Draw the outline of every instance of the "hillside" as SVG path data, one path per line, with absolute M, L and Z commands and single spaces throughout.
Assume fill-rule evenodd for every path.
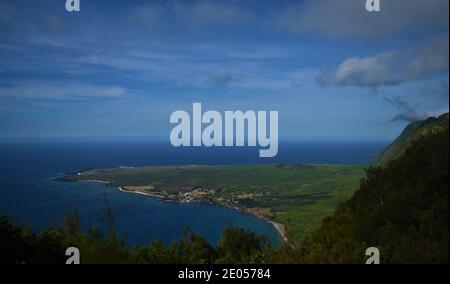
M 301 262 L 314 263 L 363 263 L 366 247 L 377 247 L 380 251 L 381 263 L 449 263 L 449 255 L 449 135 L 448 128 L 422 137 L 412 143 L 403 156 L 387 163 L 384 168 L 376 167 L 368 169 L 366 177 L 351 199 L 345 203 L 330 217 L 325 219 L 320 229 L 315 232 L 304 247 Z M 416 133 L 434 128 L 435 120 L 431 120 L 420 125 L 415 124 L 404 133 Z
M 288 243 L 276 248 L 271 247 L 264 238 L 239 228 L 225 228 L 217 247 L 210 246 L 202 237 L 187 231 L 179 241 L 167 246 L 155 240 L 146 246 L 127 247 L 116 235 L 114 217 L 110 207 L 104 208 L 109 231 L 102 233 L 94 226 L 85 234 L 80 228 L 80 219 L 75 215 L 69 215 L 59 228 L 49 228 L 36 236 L 28 228 L 15 225 L 6 217 L 0 215 L 0 263 L 61 263 L 65 261 L 64 249 L 71 245 L 83 250 L 83 263 L 175 263 L 179 264 L 216 263 L 364 263 L 367 247 L 377 247 L 380 251 L 382 263 L 449 263 L 449 198 L 448 194 L 449 142 L 448 127 L 438 131 L 432 131 L 411 142 L 411 146 L 398 158 L 390 161 L 383 167 L 371 167 L 357 189 L 358 180 L 363 174 L 362 166 L 316 165 L 267 165 L 155 167 L 88 170 L 65 177 L 66 181 L 103 180 L 109 186 L 120 186 L 122 190 L 197 202 L 218 202 L 220 197 L 225 204 L 247 208 L 261 208 L 260 213 L 288 226 L 290 239 Z M 300 246 L 297 240 L 304 240 Z
M 403 155 L 408 147 L 411 146 L 412 142 L 417 140 L 422 137 L 448 129 L 449 125 L 449 114 L 447 113 L 436 118 L 432 117 L 425 120 L 421 121 L 414 122 L 408 125 L 397 139 L 396 139 L 382 152 L 377 160 L 374 164 L 376 166 L 385 166 L 390 160 L 398 158 Z

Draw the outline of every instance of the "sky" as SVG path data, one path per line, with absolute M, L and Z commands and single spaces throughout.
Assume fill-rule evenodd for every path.
M 177 110 L 192 111 L 193 102 L 201 102 L 204 110 L 279 111 L 279 139 L 323 141 L 387 141 L 395 138 L 408 123 L 447 112 L 449 107 L 449 26 L 449 0 L 381 0 L 381 11 L 369 13 L 365 8 L 365 0 L 306 0 L 302 1 L 274 0 L 209 1 L 201 0 L 155 1 L 81 0 L 81 11 L 69 13 L 65 9 L 65 0 L 32 1 L 20 0 L 0 0 L 0 139 L 53 138 L 164 137 L 168 139 L 173 126 L 169 122 L 170 114 Z

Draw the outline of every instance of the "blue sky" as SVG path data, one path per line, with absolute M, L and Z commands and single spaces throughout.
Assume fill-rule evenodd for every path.
M 381 0 L 382 12 L 367 13 L 364 0 L 263 1 L 259 0 L 227 1 L 157 1 L 81 0 L 81 13 L 67 13 L 64 0 L 36 1 L 14 0 L 0 0 L 0 138 L 55 137 L 128 137 L 141 136 L 168 137 L 172 126 L 168 123 L 170 114 L 178 109 L 191 110 L 193 102 L 202 102 L 204 109 L 224 110 L 279 110 L 281 139 L 316 140 L 389 140 L 397 136 L 406 123 L 448 111 L 449 82 L 448 77 L 448 0 Z

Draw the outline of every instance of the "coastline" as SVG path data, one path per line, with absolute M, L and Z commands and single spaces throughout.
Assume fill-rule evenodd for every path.
M 276 221 L 271 220 L 264 216 L 260 214 L 247 209 L 244 211 L 240 209 L 237 209 L 240 211 L 244 213 L 247 213 L 263 220 L 267 222 L 273 226 L 280 236 L 281 240 L 285 243 L 289 242 L 288 241 L 288 238 L 286 229 L 284 225 L 280 223 L 274 222 Z
M 248 214 L 258 218 L 268 223 L 273 226 L 279 235 L 282 242 L 287 243 L 288 239 L 287 232 L 285 226 L 270 219 L 264 216 L 255 210 L 247 208 L 241 208 L 233 206 L 228 205 L 221 202 L 216 202 L 216 206 L 217 205 L 228 208 L 237 210 L 242 213 Z M 187 202 L 172 200 L 168 200 L 163 196 L 155 194 L 152 194 L 136 190 L 127 190 L 126 187 L 119 186 L 115 188 L 117 188 L 120 192 L 136 194 L 157 198 L 165 202 L 170 202 L 185 203 Z M 98 182 L 108 184 L 108 182 L 100 181 L 96 180 L 93 182 Z M 200 204 L 202 203 L 196 202 L 192 202 L 195 203 Z M 91 182 L 94 180 L 90 180 Z M 87 181 L 89 180 L 84 180 Z

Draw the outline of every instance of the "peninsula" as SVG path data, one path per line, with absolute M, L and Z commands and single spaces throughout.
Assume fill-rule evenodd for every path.
M 360 165 L 316 165 L 294 164 L 266 164 L 264 165 L 249 165 L 201 166 L 195 165 L 179 166 L 141 167 L 126 167 L 84 170 L 67 175 L 61 180 L 68 181 L 95 181 L 102 182 L 106 186 L 117 187 L 120 191 L 157 197 L 170 202 L 191 202 L 224 206 L 237 209 L 243 212 L 254 215 L 265 220 L 273 225 L 280 234 L 284 241 L 301 241 L 320 225 L 321 221 L 327 216 L 332 214 L 339 204 L 347 200 L 358 187 L 359 181 L 364 175 L 364 167 Z

